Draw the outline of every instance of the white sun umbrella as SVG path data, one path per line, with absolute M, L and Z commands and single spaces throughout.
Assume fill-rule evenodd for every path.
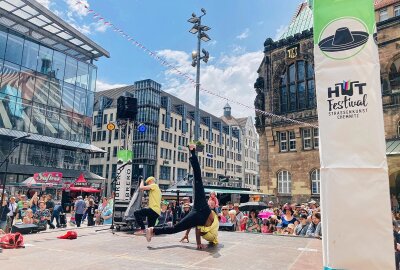
M 37 184 L 37 183 L 34 179 L 33 177 L 30 177 L 28 178 L 21 183 L 21 185 L 25 186 L 30 187 L 33 185 Z

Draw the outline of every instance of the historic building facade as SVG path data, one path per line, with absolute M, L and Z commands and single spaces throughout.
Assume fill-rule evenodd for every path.
M 287 30 L 277 42 L 269 38 L 264 42 L 264 57 L 258 71 L 259 77 L 254 85 L 257 95 L 254 106 L 258 109 L 310 124 L 306 125 L 283 120 L 278 117 L 268 118 L 256 112 L 256 127 L 260 137 L 260 173 L 261 189 L 281 201 L 306 201 L 312 199 L 318 200 L 320 192 L 319 134 L 315 92 L 312 19 L 312 4 L 303 2 L 299 7 L 292 21 Z M 400 102 L 399 79 L 400 55 L 399 51 L 400 43 L 400 17 L 395 15 L 377 23 L 382 82 L 382 92 L 385 128 L 388 149 L 387 153 L 388 158 L 391 188 L 393 193 L 400 186 L 395 184 L 400 181 L 399 173 L 400 169 L 399 156 L 400 150 L 396 148 L 399 144 L 400 124 Z M 391 1 L 390 5 L 396 5 L 400 1 Z M 384 5 L 380 8 L 396 9 Z

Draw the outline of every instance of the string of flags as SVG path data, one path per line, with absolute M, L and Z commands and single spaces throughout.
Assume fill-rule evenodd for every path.
M 79 0 L 76 0 L 76 5 L 82 6 L 86 9 L 88 14 L 92 14 L 93 19 L 98 21 L 96 22 L 101 23 L 110 28 L 115 32 L 119 34 L 123 37 L 133 45 L 139 48 L 162 65 L 168 69 L 173 71 L 196 87 L 196 81 L 188 74 L 179 70 L 176 66 L 170 63 L 161 57 L 157 55 L 157 53 L 149 49 L 133 37 L 120 28 L 115 25 L 110 21 L 106 20 L 102 15 L 98 13 L 94 10 L 89 8 L 86 3 Z M 247 105 L 235 100 L 226 97 L 200 86 L 200 91 L 204 92 L 224 100 L 224 101 L 239 105 L 248 109 L 253 110 L 258 114 L 264 115 L 270 118 L 276 118 L 283 121 L 287 121 L 293 123 L 303 125 L 317 128 L 319 126 L 309 123 L 300 121 L 276 114 L 258 109 L 254 107 Z

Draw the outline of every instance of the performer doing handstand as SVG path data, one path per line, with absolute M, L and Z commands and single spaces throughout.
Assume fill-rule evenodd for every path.
M 189 148 L 192 156 L 189 158 L 193 169 L 194 178 L 193 189 L 193 196 L 194 198 L 193 207 L 189 214 L 178 223 L 171 227 L 151 227 L 146 230 L 146 239 L 150 242 L 153 235 L 170 234 L 174 234 L 191 228 L 196 226 L 196 240 L 198 249 L 202 249 L 207 246 L 201 244 L 201 236 L 210 243 L 214 245 L 218 244 L 218 235 L 219 223 L 218 218 L 215 212 L 210 210 L 206 200 L 204 189 L 201 176 L 201 170 L 195 150 L 195 145 L 190 145 Z

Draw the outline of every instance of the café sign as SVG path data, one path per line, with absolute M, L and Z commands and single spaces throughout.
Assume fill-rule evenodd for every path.
M 58 184 L 61 182 L 62 178 L 62 173 L 60 172 L 44 172 L 40 173 L 35 173 L 33 177 L 33 179 L 37 182 L 35 183 L 53 184 Z

